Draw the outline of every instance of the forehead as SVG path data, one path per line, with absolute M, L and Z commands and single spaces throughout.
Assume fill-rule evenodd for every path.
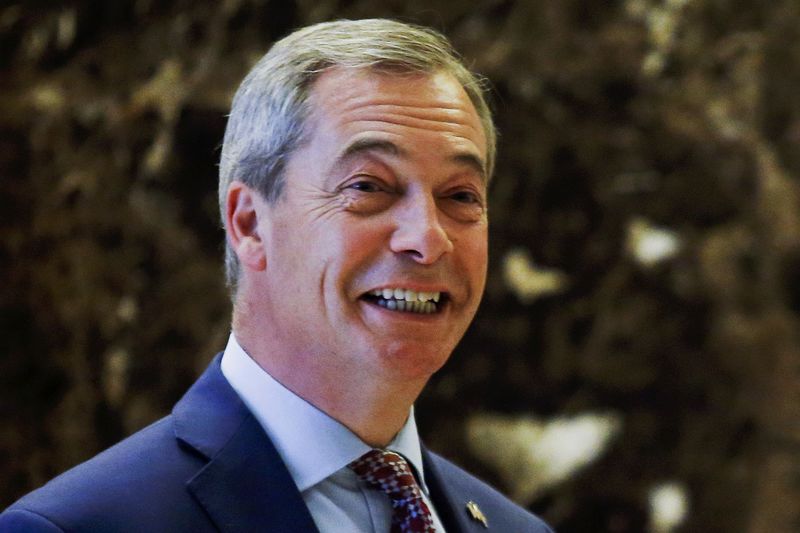
M 321 74 L 312 86 L 309 97 L 312 137 L 325 136 L 340 143 L 350 143 L 375 139 L 401 143 L 413 138 L 440 144 L 437 148 L 456 151 L 472 155 L 486 165 L 487 140 L 480 119 L 466 92 L 454 76 L 445 72 L 421 73 L 402 73 L 335 67 Z

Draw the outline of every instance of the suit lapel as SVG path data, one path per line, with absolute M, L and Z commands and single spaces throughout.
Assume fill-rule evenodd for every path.
M 173 412 L 176 438 L 210 460 L 187 484 L 188 489 L 222 532 L 250 531 L 291 532 L 317 532 L 312 518 L 289 473 L 269 438 L 221 373 L 219 355 L 203 375 L 176 406 Z
M 283 463 L 256 420 L 251 416 L 246 417 L 238 431 L 223 448 L 189 483 L 189 489 L 204 507 L 220 530 L 226 532 L 249 531 L 292 532 L 317 532 L 310 514 Z
M 467 493 L 458 486 L 449 481 L 444 475 L 432 454 L 423 445 L 422 450 L 426 484 L 430 492 L 430 496 L 436 510 L 445 528 L 448 533 L 475 532 L 487 531 L 482 525 L 471 518 L 467 511 L 467 504 L 476 496 Z

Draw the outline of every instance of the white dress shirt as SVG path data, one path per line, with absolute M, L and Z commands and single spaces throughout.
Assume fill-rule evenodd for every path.
M 372 449 L 349 429 L 282 385 L 250 358 L 231 334 L 221 362 L 222 373 L 267 433 L 287 467 L 321 533 L 384 533 L 390 531 L 392 508 L 388 496 L 360 481 L 357 476 L 347 465 Z M 425 482 L 420 444 L 412 406 L 406 423 L 387 448 L 404 456 L 417 472 L 424 499 L 431 509 L 437 533 L 445 531 L 431 502 Z

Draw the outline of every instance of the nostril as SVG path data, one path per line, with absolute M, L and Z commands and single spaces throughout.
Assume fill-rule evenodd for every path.
M 404 254 L 418 263 L 427 264 L 435 263 L 443 255 L 453 251 L 453 243 L 442 227 L 436 224 L 414 230 L 409 228 L 398 228 L 393 235 L 389 245 L 393 252 Z

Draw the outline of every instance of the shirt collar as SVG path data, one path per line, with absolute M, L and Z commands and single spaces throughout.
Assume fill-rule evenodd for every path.
M 340 470 L 372 448 L 345 426 L 285 387 L 257 364 L 240 346 L 232 332 L 221 361 L 222 373 L 253 414 L 272 441 L 285 463 L 299 490 L 304 491 Z M 404 456 L 413 466 L 419 475 L 422 491 L 428 492 L 425 482 L 419 437 L 412 406 L 406 423 L 387 448 Z

